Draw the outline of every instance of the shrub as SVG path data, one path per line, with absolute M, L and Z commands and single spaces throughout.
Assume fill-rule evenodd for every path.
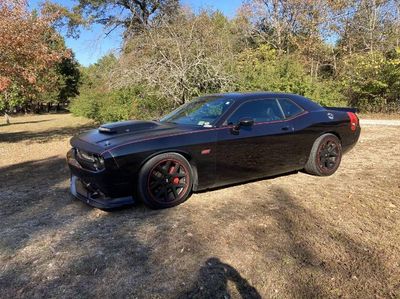
M 83 116 L 89 118 L 97 120 L 98 119 L 101 94 L 97 93 L 90 93 L 86 91 L 85 92 L 81 92 L 81 94 L 77 97 L 72 100 L 69 106 L 69 110 L 75 115 L 79 116 Z
M 133 88 L 124 88 L 103 93 L 97 92 L 91 89 L 87 89 L 71 102 L 69 109 L 75 115 L 87 117 L 95 120 L 98 122 L 109 122 L 132 119 L 147 119 L 158 118 L 162 115 L 168 113 L 166 112 L 173 108 L 169 106 L 167 101 L 160 98 L 155 94 L 152 94 L 139 87 Z
M 348 97 L 351 104 L 363 111 L 374 112 L 400 112 L 400 49 L 384 55 L 382 52 L 373 52 L 353 54 L 344 60 L 344 68 L 342 78 L 343 93 Z
M 323 105 L 332 106 L 347 105 L 340 93 L 338 87 L 332 81 L 326 80 L 319 80 L 308 75 L 299 61 L 298 57 L 288 55 L 280 57 L 277 55 L 276 50 L 272 49 L 265 45 L 263 45 L 255 49 L 247 49 L 238 55 L 236 70 L 239 91 L 251 91 L 260 90 L 284 92 L 299 94 L 310 98 L 318 102 Z

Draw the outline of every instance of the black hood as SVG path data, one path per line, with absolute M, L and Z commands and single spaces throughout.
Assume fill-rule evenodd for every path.
M 187 131 L 193 129 L 189 126 L 181 126 L 171 123 L 165 123 L 154 121 L 139 121 L 134 120 L 130 121 L 125 121 L 105 124 L 96 129 L 90 130 L 72 138 L 71 141 L 71 146 L 79 148 L 84 148 L 88 151 L 96 153 L 99 153 L 110 148 L 132 141 L 139 141 L 143 139 L 158 137 L 161 137 L 177 133 Z

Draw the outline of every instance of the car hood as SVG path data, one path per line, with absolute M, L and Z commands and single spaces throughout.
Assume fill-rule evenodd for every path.
M 193 130 L 194 128 L 190 126 L 182 126 L 171 123 L 163 123 L 156 121 L 137 121 L 133 120 L 131 121 L 125 121 L 112 123 L 101 125 L 98 129 L 94 129 L 84 132 L 79 135 L 72 138 L 71 143 L 72 147 L 82 148 L 94 153 L 100 153 L 106 150 L 125 143 L 135 141 L 167 136 L 169 135 Z

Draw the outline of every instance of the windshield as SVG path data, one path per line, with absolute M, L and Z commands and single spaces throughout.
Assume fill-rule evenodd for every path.
M 213 126 L 222 114 L 232 105 L 233 101 L 232 99 L 228 99 L 224 97 L 203 97 L 192 101 L 185 104 L 164 117 L 159 121 L 164 122 L 170 122 L 179 124 L 196 125 L 200 126 L 209 127 Z

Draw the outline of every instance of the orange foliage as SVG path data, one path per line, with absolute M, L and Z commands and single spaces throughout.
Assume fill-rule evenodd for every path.
M 4 91 L 10 86 L 11 82 L 12 81 L 8 78 L 1 76 L 0 77 L 0 92 Z
M 63 57 L 67 57 L 71 53 L 64 49 L 60 49 L 54 46 L 59 38 L 57 34 L 51 27 L 52 22 L 56 16 L 43 15 L 28 11 L 27 0 L 0 0 L 0 92 L 5 91 L 12 83 L 16 84 L 21 90 L 28 89 L 40 90 L 40 87 L 35 85 L 39 76 L 43 76 L 54 64 L 60 61 Z

